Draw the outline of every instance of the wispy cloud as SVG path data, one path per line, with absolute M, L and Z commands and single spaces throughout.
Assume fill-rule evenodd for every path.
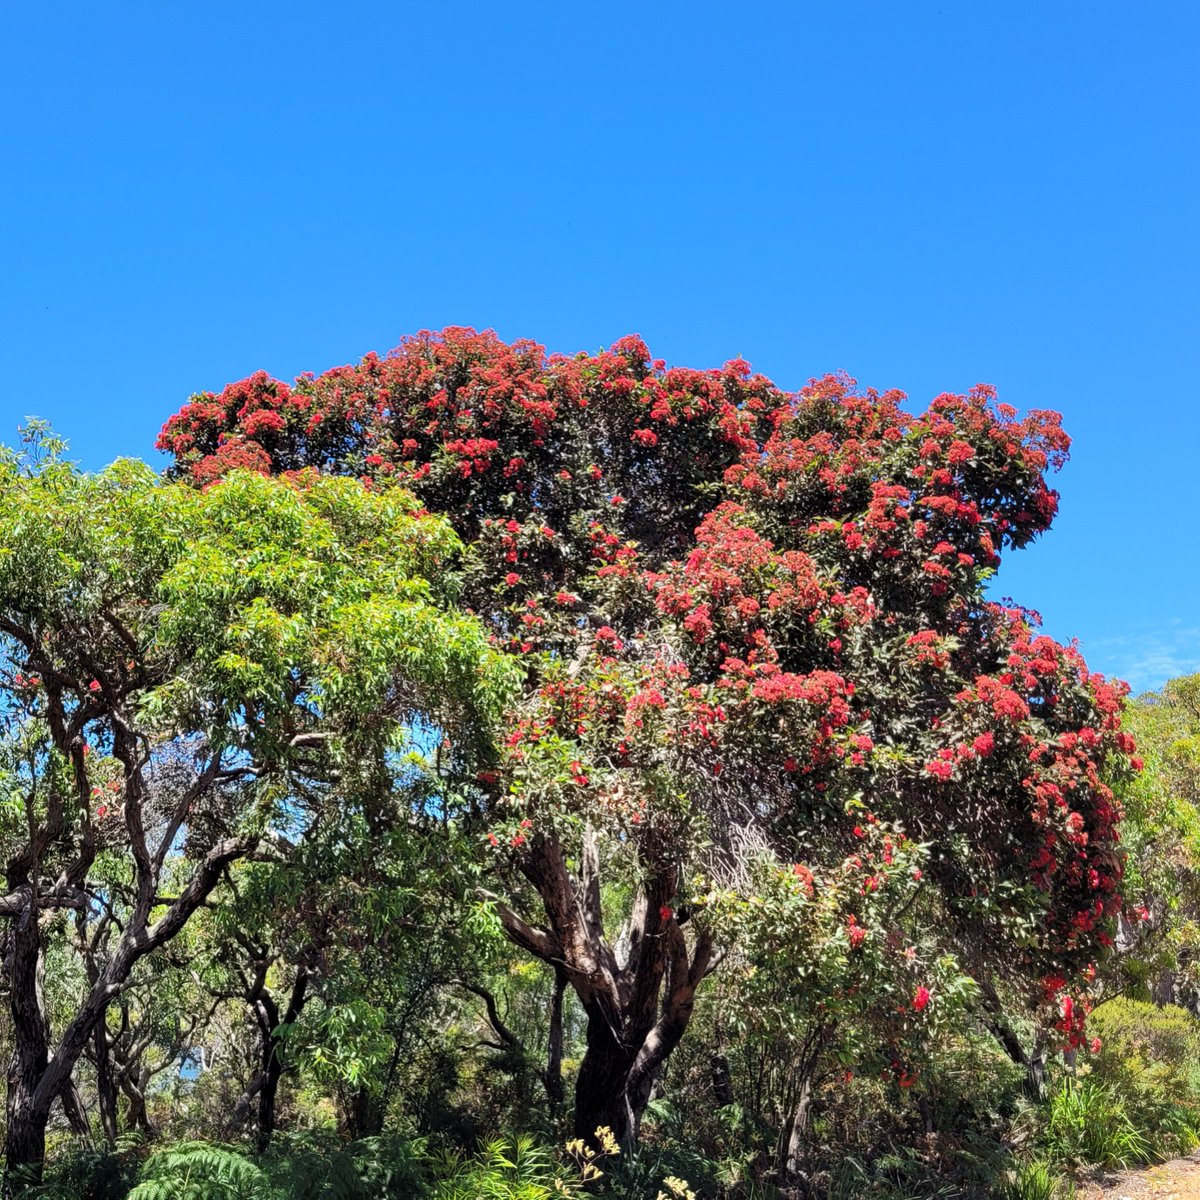
M 1135 694 L 1160 688 L 1168 679 L 1200 671 L 1200 626 L 1185 624 L 1179 617 L 1163 623 L 1141 627 L 1121 635 L 1088 641 L 1081 646 L 1091 669 L 1128 680 Z

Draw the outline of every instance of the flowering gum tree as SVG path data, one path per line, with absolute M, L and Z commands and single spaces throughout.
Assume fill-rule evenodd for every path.
M 1061 997 L 1108 942 L 1120 906 L 1119 808 L 1104 780 L 1127 769 L 1132 745 L 1117 727 L 1124 688 L 1089 672 L 1077 651 L 1039 634 L 1034 614 L 987 600 L 983 586 L 1004 553 L 1048 529 L 1058 502 L 1045 477 L 1065 460 L 1069 443 L 1054 412 L 1016 413 L 985 387 L 937 397 L 920 416 L 906 413 L 902 393 L 861 391 L 845 376 L 827 376 L 790 395 L 737 359 L 716 370 L 668 368 L 632 336 L 599 353 L 549 357 L 540 346 L 455 327 L 406 339 L 394 352 L 286 384 L 262 374 L 193 399 L 165 425 L 158 445 L 175 456 L 174 474 L 205 486 L 233 465 L 278 472 L 306 466 L 362 476 L 373 488 L 401 482 L 466 541 L 465 598 L 490 626 L 495 645 L 524 663 L 526 684 L 492 760 L 475 765 L 483 839 L 495 856 L 496 910 L 512 941 L 566 974 L 587 1015 L 587 1048 L 576 1086 L 576 1127 L 586 1137 L 601 1124 L 632 1140 L 658 1071 L 687 1028 L 697 988 L 722 955 L 712 889 L 753 887 L 750 863 L 800 864 L 819 880 L 837 863 L 858 862 L 864 895 L 891 877 L 858 844 L 863 822 L 878 822 L 927 852 L 920 881 L 968 970 L 1012 973 L 1059 1010 L 1065 1035 L 1078 1037 L 1081 1007 Z M 851 911 L 845 937 L 884 936 Z

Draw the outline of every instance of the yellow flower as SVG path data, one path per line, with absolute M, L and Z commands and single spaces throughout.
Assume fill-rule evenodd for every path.
M 656 1200 L 696 1200 L 696 1196 L 686 1181 L 671 1175 L 663 1180 L 666 1191 L 659 1190 Z

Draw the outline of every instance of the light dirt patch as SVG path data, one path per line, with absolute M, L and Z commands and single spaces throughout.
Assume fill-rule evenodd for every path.
M 1200 1200 L 1200 1163 L 1192 1159 L 1172 1161 L 1158 1166 L 1137 1171 L 1122 1173 L 1105 1185 L 1084 1185 L 1079 1192 L 1080 1200 Z

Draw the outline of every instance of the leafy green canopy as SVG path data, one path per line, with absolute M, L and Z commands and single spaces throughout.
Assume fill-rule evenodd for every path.
M 416 503 L 403 491 L 369 492 L 355 481 L 307 475 L 280 481 L 239 473 L 204 491 L 162 483 L 145 464 L 124 460 L 93 476 L 56 461 L 31 474 L 12 456 L 0 466 L 0 625 L 8 639 L 11 694 L 33 715 L 65 704 L 74 716 L 99 719 L 118 710 L 148 718 L 163 733 L 195 732 L 242 749 L 289 739 L 332 719 L 349 736 L 376 725 L 385 707 L 393 714 L 423 712 L 447 723 L 491 719 L 519 675 L 512 664 L 491 649 L 478 622 L 452 609 L 457 538 L 446 522 L 418 513 Z
M 107 1003 L 101 984 L 122 980 L 139 957 L 176 934 L 228 865 L 267 835 L 278 837 L 304 828 L 330 799 L 387 774 L 388 758 L 415 721 L 483 737 L 515 686 L 520 670 L 490 647 L 478 622 L 454 608 L 453 560 L 460 543 L 445 522 L 419 512 L 401 491 L 370 492 L 354 481 L 312 475 L 276 480 L 239 473 L 206 490 L 165 484 L 145 464 L 122 460 L 99 474 L 84 474 L 52 455 L 39 460 L 8 453 L 0 463 L 0 713 L 4 714 L 3 783 L 7 801 L 0 816 L 10 892 L 3 915 L 16 916 L 29 904 L 92 911 L 121 909 L 124 934 L 80 1016 L 79 1038 Z M 179 895 L 167 902 L 158 894 L 168 875 Z

